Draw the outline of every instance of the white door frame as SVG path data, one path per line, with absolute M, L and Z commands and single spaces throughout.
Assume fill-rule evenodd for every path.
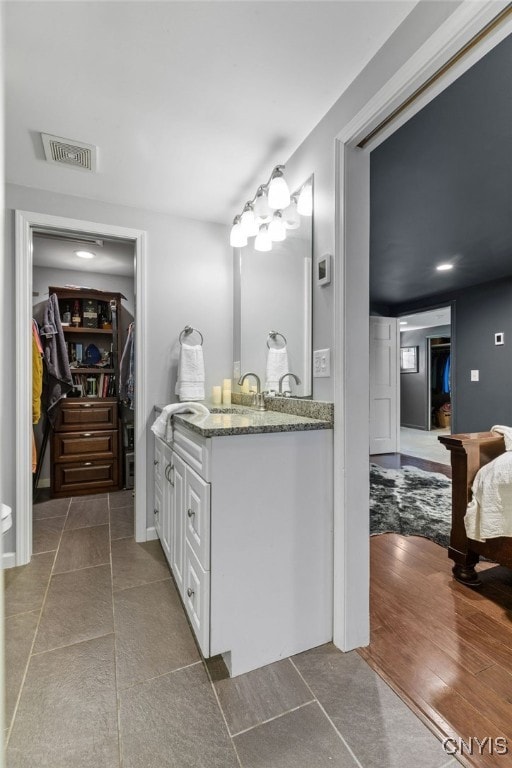
M 16 480 L 16 566 L 23 565 L 30 561 L 32 552 L 32 388 L 32 346 L 30 330 L 32 315 L 33 232 L 35 228 L 47 228 L 98 236 L 123 238 L 134 242 L 135 267 L 136 320 L 137 326 L 135 412 L 135 448 L 136 452 L 135 471 L 135 537 L 137 541 L 146 541 L 146 390 L 146 308 L 147 304 L 146 289 L 146 233 L 140 230 L 20 210 L 16 210 L 15 215 L 16 327 L 18 331 L 16 342 Z
M 415 101 L 363 149 L 357 149 L 358 143 L 386 118 L 508 6 L 506 2 L 475 2 L 465 0 L 450 17 L 344 128 L 335 140 L 335 302 L 334 341 L 336 352 L 334 370 L 335 411 L 334 450 L 334 584 L 333 640 L 336 646 L 345 651 L 369 644 L 369 484 L 368 471 L 369 415 L 369 181 L 370 152 L 503 39 L 512 32 L 512 18 L 508 17 L 446 72 L 432 87 Z

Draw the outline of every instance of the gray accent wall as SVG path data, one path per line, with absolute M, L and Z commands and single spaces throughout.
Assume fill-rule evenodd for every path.
M 447 325 L 421 329 L 400 333 L 400 346 L 418 346 L 418 373 L 400 373 L 400 420 L 401 426 L 421 429 L 425 430 L 429 429 L 428 383 L 428 345 L 427 338 L 432 337 L 451 337 L 451 327 Z

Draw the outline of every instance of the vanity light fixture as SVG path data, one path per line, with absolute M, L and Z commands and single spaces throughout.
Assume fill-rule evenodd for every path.
M 402 325 L 406 325 L 409 323 L 406 321 L 400 321 L 400 323 L 398 324 Z
M 73 252 L 79 257 L 85 259 L 91 259 L 95 257 L 95 253 L 94 253 L 90 251 L 81 250 L 77 250 Z
M 241 218 L 238 214 L 234 219 L 232 228 L 230 234 L 230 246 L 238 248 L 246 246 L 248 241 L 247 236 L 245 232 L 241 223 Z
M 273 242 L 283 242 L 286 238 L 286 228 L 282 218 L 282 213 L 278 209 L 274 214 L 272 220 L 268 226 L 268 233 L 270 237 Z
M 297 196 L 292 196 L 290 204 L 282 213 L 283 221 L 286 228 L 291 230 L 296 229 L 300 227 L 300 216 L 297 210 Z
M 297 203 L 297 210 L 300 215 L 307 216 L 311 216 L 313 210 L 312 187 L 310 183 L 306 183 L 302 188 Z
M 268 203 L 271 209 L 285 209 L 290 203 L 290 194 L 289 189 L 282 172 L 283 166 L 276 166 L 273 171 L 268 186 Z
M 241 216 L 241 225 L 245 233 L 249 237 L 255 236 L 258 234 L 259 228 L 254 215 L 253 204 L 249 202 L 245 206 L 243 212 Z
M 268 203 L 267 189 L 263 186 L 260 186 L 256 194 L 256 198 L 254 204 L 254 213 L 256 220 L 259 224 L 268 223 L 272 220 L 272 211 Z
M 443 263 L 445 264 L 440 264 L 436 266 L 436 270 L 439 271 L 448 271 L 452 269 L 453 269 L 453 265 L 448 263 Z
M 272 241 L 269 233 L 269 229 L 268 225 L 264 224 L 260 226 L 258 235 L 256 236 L 254 246 L 255 250 L 262 252 L 267 252 L 272 250 Z

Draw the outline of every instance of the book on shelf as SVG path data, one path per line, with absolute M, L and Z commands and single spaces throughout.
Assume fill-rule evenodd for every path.
M 97 373 L 79 373 L 75 368 L 72 372 L 73 385 L 81 390 L 83 396 L 91 396 L 100 398 L 115 397 L 116 395 L 115 375 L 111 373 L 104 373 L 100 371 Z M 95 378 L 94 393 L 91 390 L 91 384 L 90 380 Z

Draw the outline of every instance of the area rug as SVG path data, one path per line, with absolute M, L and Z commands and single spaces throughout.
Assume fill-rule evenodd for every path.
M 383 468 L 374 464 L 370 464 L 370 531 L 372 535 L 389 532 L 393 532 L 404 535 L 416 535 L 425 537 L 445 547 L 448 547 L 451 524 L 451 480 L 442 474 L 427 471 L 411 466 L 404 466 L 401 470 Z

